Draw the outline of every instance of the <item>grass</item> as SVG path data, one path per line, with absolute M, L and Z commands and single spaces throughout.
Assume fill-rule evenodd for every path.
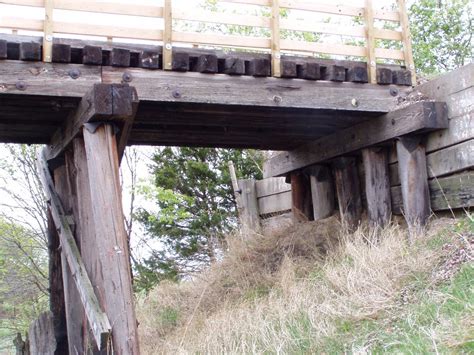
M 362 228 L 350 235 L 344 234 L 334 218 L 322 223 L 311 222 L 288 230 L 281 235 L 267 236 L 254 236 L 244 241 L 231 240 L 231 248 L 225 258 L 194 280 L 178 284 L 164 283 L 138 302 L 137 313 L 140 322 L 141 346 L 144 354 L 170 353 L 197 354 L 241 354 L 245 353 L 268 354 L 335 354 L 340 353 L 453 354 L 474 353 L 474 268 L 472 263 L 474 234 L 472 219 L 468 217 L 458 221 L 438 220 L 433 222 L 425 234 L 416 236 L 410 244 L 403 228 L 393 225 L 375 235 Z

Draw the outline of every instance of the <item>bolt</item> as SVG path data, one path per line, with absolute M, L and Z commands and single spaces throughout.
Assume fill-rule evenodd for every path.
M 353 98 L 351 101 L 351 105 L 354 107 L 358 107 L 359 105 L 359 103 L 357 99 Z
M 181 98 L 181 94 L 179 90 L 173 90 L 172 94 L 173 98 L 177 99 Z
M 280 59 L 281 58 L 281 54 L 278 52 L 277 51 L 274 55 L 275 59 Z
M 78 69 L 71 69 L 68 73 L 71 78 L 74 79 L 78 79 L 80 77 L 81 73 Z
M 17 89 L 21 91 L 25 91 L 27 87 L 27 86 L 26 82 L 22 81 L 18 81 L 15 85 Z
M 172 45 L 170 43 L 166 43 L 165 46 L 165 47 L 167 50 L 171 50 L 172 49 Z
M 131 73 L 127 72 L 124 72 L 122 76 L 122 80 L 127 83 L 132 81 L 132 77 Z
M 47 35 L 46 37 L 46 41 L 51 42 L 53 40 L 53 36 L 51 35 Z
M 395 87 L 390 87 L 389 91 L 391 96 L 395 96 L 394 97 L 398 95 L 399 94 L 399 90 Z
M 274 96 L 273 97 L 273 101 L 278 104 L 282 102 L 282 97 L 277 95 L 276 95 Z

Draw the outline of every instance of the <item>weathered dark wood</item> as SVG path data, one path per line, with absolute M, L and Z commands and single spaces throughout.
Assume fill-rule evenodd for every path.
M 129 67 L 130 65 L 130 50 L 121 48 L 113 48 L 111 52 L 110 53 L 110 64 L 111 66 L 120 67 Z
M 217 56 L 212 54 L 206 54 L 198 57 L 196 67 L 196 71 L 197 71 L 201 73 L 217 73 L 218 71 L 218 63 Z
M 71 61 L 71 49 L 70 45 L 64 44 L 59 44 L 55 43 L 57 44 L 53 44 L 52 51 L 52 61 L 56 63 L 70 63 Z
M 101 65 L 102 63 L 102 48 L 98 46 L 92 46 L 88 45 L 83 48 L 83 52 L 82 63 L 86 65 Z
M 297 70 L 297 66 L 295 61 L 286 60 L 282 60 L 281 63 L 281 77 L 284 78 L 296 78 L 298 74 Z
M 5 40 L 0 40 L 0 59 L 7 59 L 7 41 Z
M 397 140 L 397 152 L 399 163 L 399 172 L 403 201 L 403 213 L 408 224 L 411 230 L 415 230 L 425 225 L 431 213 L 430 202 L 430 195 L 428 185 L 428 179 L 426 163 L 426 153 L 420 137 L 415 136 L 411 137 L 406 136 Z
M 139 66 L 143 68 L 152 69 L 160 69 L 162 66 L 162 61 L 161 56 L 157 51 L 145 50 L 139 53 Z
M 238 182 L 241 193 L 242 208 L 240 212 L 240 217 L 242 225 L 242 232 L 244 236 L 247 235 L 247 236 L 253 233 L 260 233 L 261 230 L 259 213 L 256 190 L 256 183 L 255 179 L 245 179 L 243 180 L 239 180 Z
M 59 355 L 63 354 L 67 354 L 68 350 L 67 331 L 66 314 L 66 310 L 62 272 L 60 242 L 59 235 L 55 226 L 50 209 L 48 208 L 47 222 L 48 224 L 48 241 L 49 263 L 49 298 L 50 310 L 53 316 L 54 331 L 57 347 L 55 354 Z
M 255 59 L 250 60 L 248 69 L 249 75 L 256 77 L 264 77 L 271 76 L 271 62 L 269 59 L 255 58 Z
M 412 80 L 411 71 L 407 70 L 393 70 L 392 73 L 393 84 L 398 85 L 402 85 L 411 86 L 412 84 Z
M 224 68 L 223 72 L 226 74 L 231 75 L 245 75 L 245 62 L 243 59 L 235 57 L 229 57 L 224 59 Z
M 291 185 L 292 207 L 293 218 L 297 221 L 304 221 L 313 220 L 313 216 L 312 199 L 311 192 L 310 181 L 307 175 L 300 171 L 296 171 L 291 173 Z
M 391 214 L 391 203 L 390 186 L 388 164 L 388 153 L 386 149 L 381 147 L 374 147 L 372 148 L 367 148 L 362 150 L 362 154 L 365 174 L 365 189 L 367 201 L 367 208 L 369 221 L 372 226 L 384 227 L 390 222 Z
M 307 174 L 309 175 L 311 186 L 311 190 L 314 220 L 320 220 L 329 217 L 333 214 L 335 207 L 335 200 L 333 180 L 330 170 L 327 166 L 321 165 L 313 166 L 306 169 Z
M 55 354 L 57 351 L 57 346 L 54 334 L 54 318 L 51 312 L 45 312 L 40 315 L 38 319 L 31 324 L 28 334 L 29 338 L 29 354 L 33 355 L 48 354 Z
M 84 138 L 86 151 L 95 229 L 95 235 L 100 237 L 96 238 L 100 255 L 101 268 L 105 293 L 102 297 L 102 303 L 113 327 L 112 332 L 113 350 L 119 354 L 139 354 L 137 330 L 137 322 L 135 317 L 132 290 L 129 258 L 128 239 L 125 231 L 121 195 L 117 148 L 113 127 L 109 124 L 103 124 L 94 133 L 84 130 Z
M 366 66 L 355 66 L 347 70 L 347 81 L 355 82 L 360 83 L 368 83 L 368 71 Z
M 292 151 L 281 153 L 268 160 L 264 166 L 264 177 L 280 176 L 292 171 L 325 161 L 354 151 L 390 140 L 410 133 L 421 132 L 445 128 L 449 125 L 447 121 L 446 104 L 437 102 L 419 102 L 396 111 L 391 112 L 375 119 L 367 121 L 304 145 Z
M 27 61 L 41 61 L 42 55 L 41 49 L 41 45 L 39 43 L 31 42 L 21 42 L 19 48 L 20 49 L 19 54 L 20 60 Z
M 28 342 L 23 341 L 21 333 L 17 333 L 16 337 L 13 339 L 13 343 L 15 347 L 15 354 L 18 355 L 28 355 L 30 354 L 29 349 L 29 344 L 26 343 Z
M 318 80 L 321 78 L 320 65 L 317 63 L 309 62 L 307 62 L 297 66 L 297 74 L 298 78 L 300 78 L 308 80 Z
M 377 68 L 376 75 L 376 79 L 378 84 L 387 85 L 392 84 L 393 81 L 392 70 L 387 68 Z
M 334 160 L 332 164 L 340 212 L 342 223 L 350 230 L 354 230 L 360 223 L 362 212 L 362 207 L 360 191 L 360 184 L 356 164 L 356 159 L 349 157 L 342 157 Z
M 175 71 L 183 72 L 191 70 L 190 69 L 190 57 L 188 53 L 177 52 L 173 52 L 172 61 L 172 70 Z
M 324 80 L 328 80 L 338 82 L 342 82 L 346 80 L 346 71 L 344 66 L 334 65 L 330 65 L 322 69 L 321 75 L 322 73 L 322 79 Z

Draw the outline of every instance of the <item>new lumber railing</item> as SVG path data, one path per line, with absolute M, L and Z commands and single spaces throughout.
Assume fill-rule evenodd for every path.
M 115 38 L 120 39 L 155 41 L 163 43 L 163 69 L 170 69 L 173 46 L 185 45 L 225 47 L 272 52 L 272 74 L 277 77 L 281 75 L 281 56 L 288 53 L 309 56 L 325 56 L 329 55 L 365 58 L 368 65 L 370 82 L 376 83 L 376 66 L 379 61 L 386 60 L 402 63 L 412 72 L 412 82 L 415 83 L 414 66 L 405 0 L 397 0 L 390 10 L 377 7 L 377 1 L 365 0 L 360 7 L 353 5 L 358 1 L 339 0 L 335 2 L 300 0 L 218 0 L 213 11 L 193 8 L 201 3 L 176 0 L 163 0 L 162 4 L 133 2 L 54 0 L 0 0 L 0 5 L 18 5 L 38 10 L 37 18 L 26 17 L 21 11 L 13 16 L 0 15 L 0 28 L 16 31 L 35 31 L 44 33 L 43 60 L 50 63 L 52 56 L 52 40 L 65 35 L 98 36 L 111 40 Z M 93 25 L 88 18 L 101 14 L 102 21 Z M 122 25 L 128 23 L 135 24 L 131 26 Z M 234 35 L 239 32 L 245 35 Z

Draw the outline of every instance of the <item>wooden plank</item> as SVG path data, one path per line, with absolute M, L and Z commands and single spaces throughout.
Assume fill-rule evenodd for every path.
M 372 0 L 365 0 L 365 11 L 366 33 L 367 57 L 367 65 L 369 81 L 371 83 L 377 83 L 376 78 L 376 61 L 375 52 L 376 44 L 375 46 L 374 23 L 374 18 L 373 13 L 374 13 Z
M 404 59 L 406 67 L 410 70 L 411 74 L 411 81 L 413 85 L 416 85 L 416 75 L 413 54 L 412 49 L 412 45 L 410 27 L 406 5 L 405 0 L 397 0 L 398 8 L 400 15 L 400 24 L 402 31 L 402 38 L 404 55 Z
M 139 354 L 137 327 L 137 322 L 135 317 L 130 268 L 128 238 L 125 230 L 121 194 L 117 147 L 113 126 L 109 124 L 105 124 L 98 127 L 94 134 L 85 128 L 83 132 L 86 152 L 95 229 L 95 235 L 100 236 L 97 240 L 99 251 L 105 293 L 101 300 L 110 321 L 114 326 L 112 330 L 112 341 L 114 352 L 121 354 Z
M 281 77 L 281 68 L 280 37 L 280 7 L 279 0 L 272 0 L 271 19 L 271 42 L 272 64 L 272 76 L 277 77 Z
M 39 354 L 55 354 L 57 349 L 56 340 L 54 334 L 54 318 L 51 312 L 45 312 L 40 315 L 38 319 L 36 320 L 30 325 L 28 333 L 29 345 L 28 354 L 36 355 Z
M 256 189 L 257 197 L 260 198 L 289 191 L 291 191 L 291 185 L 286 182 L 284 176 L 279 178 L 272 178 L 260 180 L 256 180 Z
M 246 76 L 230 76 L 216 75 L 210 76 L 198 73 L 185 73 L 146 71 L 141 69 L 129 68 L 125 69 L 104 67 L 102 71 L 103 83 L 117 83 L 122 81 L 122 76 L 125 71 L 133 77 L 131 84 L 136 88 L 141 101 L 203 103 L 207 104 L 242 105 L 272 107 L 334 109 L 351 111 L 374 112 L 386 112 L 396 107 L 397 97 L 393 97 L 387 88 L 379 85 L 360 85 L 356 83 L 345 83 L 341 85 L 324 82 L 316 83 L 304 80 L 294 80 L 290 82 L 284 82 L 276 78 L 254 78 Z M 352 98 L 357 98 L 357 105 L 353 105 Z M 400 92 L 404 92 L 405 88 L 399 87 Z
M 390 222 L 391 216 L 391 200 L 390 187 L 387 150 L 385 148 L 377 147 L 362 149 L 362 153 L 365 175 L 365 189 L 367 201 L 367 208 L 370 225 L 377 227 L 384 227 Z
M 400 177 L 403 203 L 403 214 L 408 224 L 410 231 L 415 232 L 425 225 L 431 213 L 430 202 L 430 194 L 428 186 L 428 180 L 425 151 L 424 147 L 421 143 L 421 138 L 413 136 L 412 137 L 406 136 L 397 140 L 397 153 L 399 160 L 399 173 Z
M 45 156 L 42 155 L 37 158 L 38 169 L 45 194 L 49 200 L 54 221 L 55 224 L 59 230 L 62 250 L 66 256 L 76 287 L 80 294 L 82 303 L 87 317 L 94 333 L 95 339 L 100 349 L 104 348 L 108 340 L 111 327 L 106 315 L 102 312 L 90 281 L 87 276 L 87 272 L 83 263 L 67 218 L 58 196 L 55 190 L 54 184 L 46 164 Z
M 448 127 L 445 103 L 429 102 L 420 102 L 362 123 L 319 139 L 311 143 L 306 144 L 292 151 L 278 154 L 267 161 L 264 165 L 264 176 L 268 177 L 284 175 L 289 172 L 328 160 L 360 149 L 391 140 L 397 137 L 416 132 L 424 132 Z
M 295 171 L 291 173 L 291 185 L 292 207 L 293 218 L 297 221 L 306 221 L 313 220 L 313 215 L 312 200 L 310 182 L 309 177 L 301 171 Z
M 335 196 L 332 176 L 330 170 L 327 166 L 319 165 L 307 168 L 306 172 L 309 174 L 311 186 L 311 190 L 314 220 L 321 220 L 331 216 L 333 214 L 335 207 Z
M 445 101 L 447 96 L 464 90 L 474 86 L 474 63 L 470 63 L 453 71 L 438 77 L 430 81 L 416 87 L 416 91 L 432 99 L 436 100 Z
M 434 211 L 443 211 L 453 209 L 468 208 L 474 206 L 474 172 L 472 171 L 467 172 L 438 179 L 431 179 L 428 184 L 429 185 L 431 204 L 431 209 Z M 395 214 L 401 214 L 402 210 L 402 195 L 400 186 L 391 187 L 392 205 L 392 209 Z
M 278 213 L 284 211 L 289 211 L 292 207 L 292 203 L 291 190 L 277 194 L 265 196 L 258 199 L 258 203 L 259 211 L 260 215 L 265 215 L 274 213 Z
M 173 38 L 172 19 L 173 21 L 172 12 L 172 0 L 165 0 L 164 2 L 163 19 L 164 23 L 163 38 L 163 64 L 162 66 L 164 70 L 172 70 L 172 52 Z
M 254 233 L 260 233 L 261 230 L 259 213 L 257 199 L 255 180 L 253 179 L 245 179 L 243 180 L 239 180 L 239 186 L 241 193 L 242 208 L 241 213 L 241 224 L 242 231 L 244 236 L 248 236 Z
M 43 62 L 52 62 L 52 53 L 53 31 L 53 20 L 54 0 L 44 0 L 44 6 L 45 14 L 43 26 L 43 35 L 44 33 L 43 42 Z
M 360 190 L 360 185 L 355 158 L 349 157 L 341 157 L 336 159 L 332 163 L 333 175 L 334 175 L 340 214 L 343 225 L 350 230 L 354 230 L 360 223 L 362 212 L 362 206 Z

